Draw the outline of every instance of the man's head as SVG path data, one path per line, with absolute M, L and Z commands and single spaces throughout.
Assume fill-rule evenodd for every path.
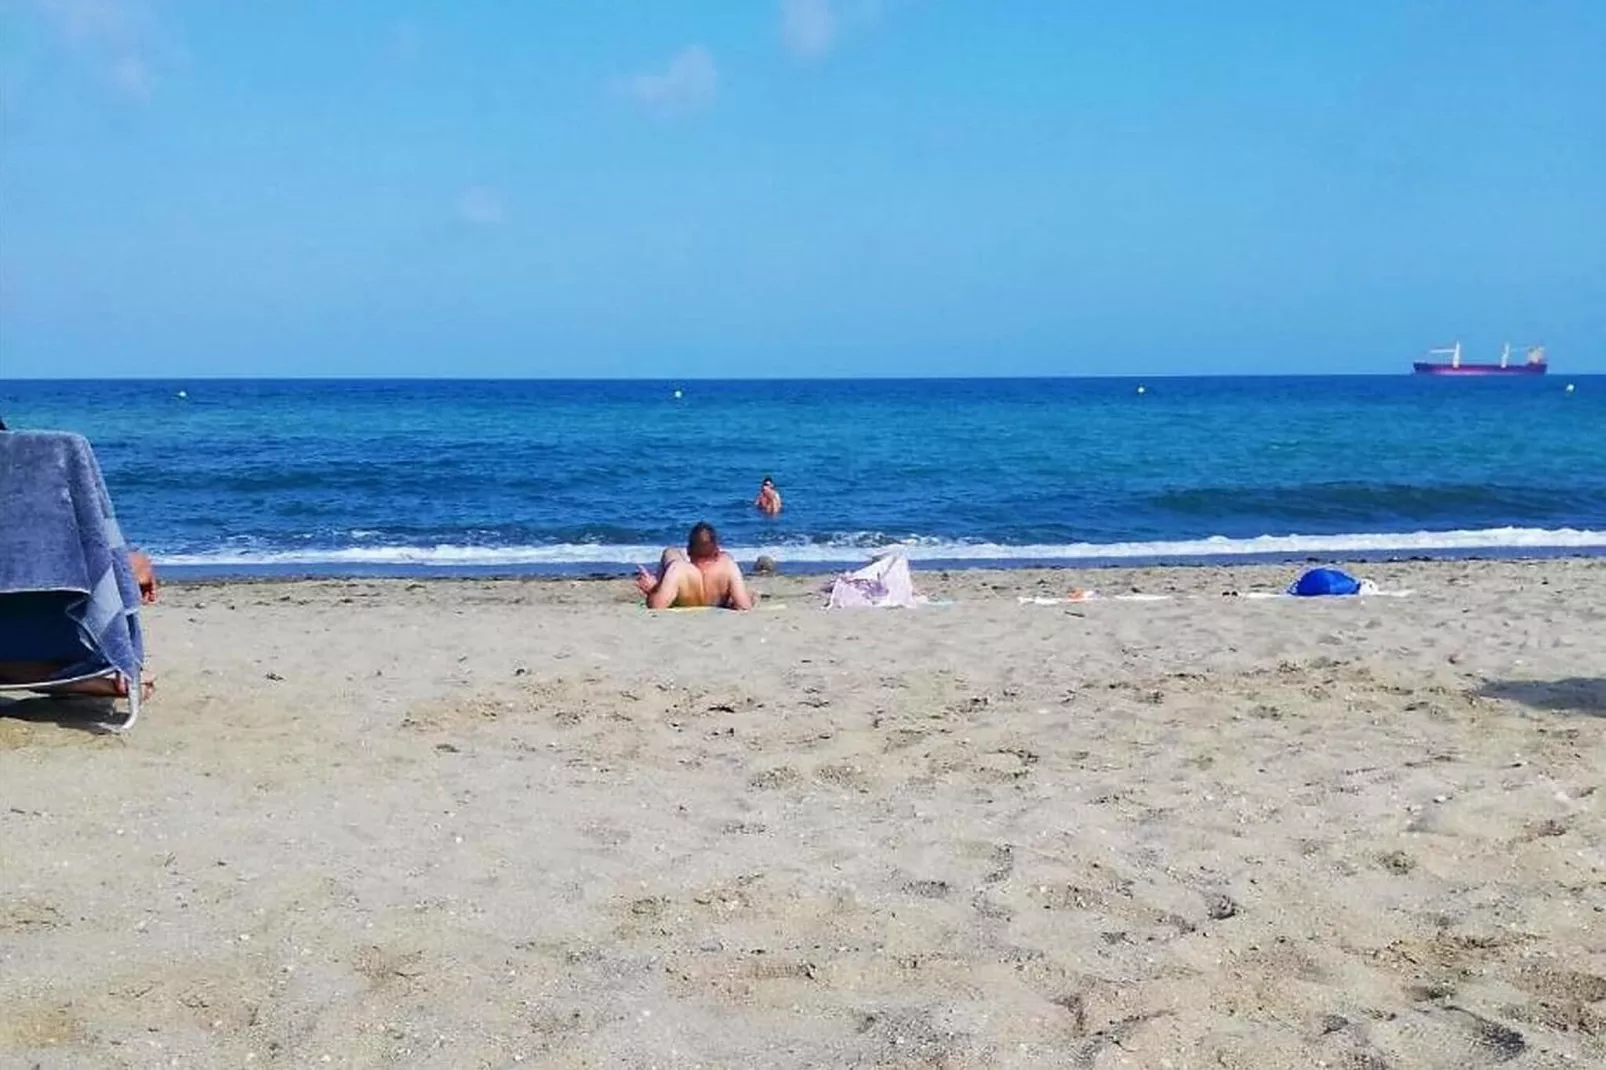
M 761 482 L 761 487 L 769 489 L 774 489 L 774 484 L 773 479 L 769 476 L 764 476 Z
M 687 542 L 687 557 L 694 562 L 717 558 L 721 552 L 715 527 L 706 522 L 699 522 L 690 529 Z

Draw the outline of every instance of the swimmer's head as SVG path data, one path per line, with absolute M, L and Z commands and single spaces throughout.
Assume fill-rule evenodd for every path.
M 692 527 L 689 533 L 687 543 L 687 555 L 692 561 L 707 560 L 717 557 L 721 553 L 716 529 L 708 522 L 699 522 Z
M 764 476 L 761 482 L 761 486 L 767 488 L 773 488 L 774 484 L 773 479 L 769 476 Z

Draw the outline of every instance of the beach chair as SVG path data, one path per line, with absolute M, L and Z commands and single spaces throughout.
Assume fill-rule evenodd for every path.
M 0 686 L 0 693 L 35 692 L 49 696 L 72 697 L 64 688 L 99 679 L 121 681 L 127 693 L 129 713 L 122 721 L 101 726 L 117 732 L 129 729 L 139 718 L 143 637 L 139 616 L 140 595 L 128 553 L 91 446 L 79 435 L 56 432 L 0 432 L 0 661 L 13 669 Z M 15 667 L 25 664 L 49 665 L 41 679 L 16 679 Z
M 62 667 L 44 679 L 0 684 L 0 694 L 34 693 L 49 697 L 72 698 L 73 693 L 62 688 L 98 680 L 120 682 L 126 689 L 128 711 L 121 721 L 99 723 L 99 727 L 119 732 L 132 728 L 140 715 L 140 681 L 125 677 L 122 671 L 97 654 L 93 646 L 82 637 L 76 617 L 80 615 L 79 606 L 86 601 L 84 593 L 71 591 L 0 593 L 0 663 L 48 663 Z

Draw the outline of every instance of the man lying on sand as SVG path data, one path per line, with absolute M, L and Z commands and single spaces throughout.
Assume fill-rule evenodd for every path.
M 639 567 L 636 583 L 650 609 L 683 608 L 710 606 L 738 610 L 750 610 L 753 604 L 737 562 L 720 548 L 716 531 L 711 524 L 700 522 L 690 530 L 685 551 L 672 547 L 663 552 L 656 576 Z

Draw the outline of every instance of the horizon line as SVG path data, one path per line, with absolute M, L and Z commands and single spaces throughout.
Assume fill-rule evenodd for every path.
M 986 382 L 1100 380 L 1114 381 L 1206 379 L 1296 379 L 1300 378 L 1391 379 L 1425 378 L 1410 372 L 1214 372 L 1168 373 L 1106 373 L 1019 375 L 870 375 L 848 376 L 713 376 L 709 375 L 673 376 L 460 376 L 421 374 L 417 375 L 288 375 L 222 374 L 139 376 L 0 376 L 0 384 L 8 382 L 60 383 L 99 382 L 157 383 L 186 382 L 536 382 L 559 383 L 677 383 L 936 382 Z M 1606 375 L 1606 371 L 1570 373 L 1581 378 Z M 1558 381 L 1566 377 L 1546 376 L 1548 380 Z

